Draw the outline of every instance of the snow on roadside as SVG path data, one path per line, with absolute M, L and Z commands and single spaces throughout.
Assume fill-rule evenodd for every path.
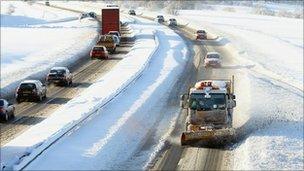
M 1 161 L 9 170 L 13 167 L 16 169 L 21 168 L 29 161 L 31 160 L 49 145 L 78 123 L 99 109 L 99 108 L 107 103 L 138 77 L 146 67 L 153 53 L 158 46 L 155 42 L 154 38 L 153 29 L 146 28 L 142 29 L 135 26 L 134 27 L 137 39 L 134 46 L 124 59 L 119 62 L 113 69 L 104 76 L 98 80 L 84 91 L 82 92 L 80 96 L 71 100 L 53 113 L 51 116 L 42 122 L 32 127 L 22 134 L 5 145 L 1 149 Z
M 196 23 L 202 23 L 201 25 L 224 37 L 228 38 L 239 51 L 246 62 L 254 63 L 258 68 L 263 68 L 263 70 L 258 69 L 259 72 L 277 80 L 290 84 L 303 91 L 303 24 L 303 20 L 299 19 L 284 18 L 268 16 L 263 16 L 247 14 L 244 14 L 240 17 L 237 13 L 214 11 L 188 11 L 186 10 L 181 12 L 181 17 Z M 286 23 L 283 26 L 282 23 Z
M 33 79 L 42 79 L 51 67 L 59 65 L 67 66 L 77 60 L 84 55 L 88 53 L 91 47 L 96 41 L 98 34 L 98 24 L 95 20 L 85 19 L 78 21 L 78 14 L 39 5 L 29 5 L 24 2 L 6 1 L 1 3 L 1 8 L 6 9 L 10 6 L 14 6 L 14 12 L 7 14 L 7 11 L 1 10 L 1 80 L 1 95 L 4 96 L 12 94 L 20 81 L 28 78 Z
M 30 5 L 30 3 L 14 1 L 1 1 L 1 27 L 13 27 L 30 25 L 41 24 L 46 24 L 50 22 L 62 20 L 69 18 L 78 18 L 78 14 L 74 13 L 75 12 L 64 11 L 45 6 L 43 6 L 35 4 Z
M 105 106 L 101 108 L 87 121 L 74 130 L 67 136 L 65 136 L 57 142 L 42 154 L 25 169 L 31 170 L 36 169 L 40 170 L 59 169 L 68 170 L 72 169 L 83 170 L 118 169 L 125 168 L 123 163 L 131 157 L 140 147 L 147 137 L 147 133 L 151 130 L 158 121 L 159 117 L 163 117 L 159 107 L 166 103 L 162 99 L 168 96 L 168 91 L 170 91 L 182 72 L 187 60 L 186 55 L 187 49 L 182 39 L 172 30 L 149 21 L 143 20 L 135 27 L 142 27 L 146 29 L 157 29 L 156 35 L 159 41 L 159 47 L 145 70 L 137 80 L 133 82 L 130 86 Z M 136 60 L 132 57 L 133 62 L 143 57 L 145 53 L 145 48 Z M 147 38 L 152 35 L 147 32 L 141 36 Z M 61 151 L 65 151 L 63 155 L 57 156 Z M 143 44 L 150 44 L 146 40 Z M 118 74 L 122 79 L 122 73 Z M 174 113 L 170 116 L 174 119 Z M 145 158 L 149 160 L 149 154 Z M 143 163 L 140 164 L 144 167 Z

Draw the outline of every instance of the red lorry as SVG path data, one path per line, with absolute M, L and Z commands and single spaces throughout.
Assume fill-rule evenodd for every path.
M 111 31 L 116 31 L 120 32 L 120 23 L 119 8 L 117 7 L 107 7 L 102 9 L 102 35 L 108 34 L 110 30 Z

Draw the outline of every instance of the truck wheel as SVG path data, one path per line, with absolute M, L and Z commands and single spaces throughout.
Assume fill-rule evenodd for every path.
M 6 113 L 3 119 L 4 119 L 4 120 L 6 123 L 9 119 L 9 117 L 7 113 Z
M 43 100 L 43 96 L 39 95 L 38 97 L 38 101 L 41 102 Z
M 17 103 L 21 103 L 21 99 L 17 97 L 16 99 Z
M 14 118 L 15 118 L 14 112 L 12 112 L 11 116 L 9 117 L 13 119 Z

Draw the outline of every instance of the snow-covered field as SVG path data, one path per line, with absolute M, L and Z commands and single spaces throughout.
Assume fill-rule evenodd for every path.
M 251 67 L 239 68 L 240 73 L 238 79 L 244 85 L 242 90 L 236 90 L 238 92 L 238 99 L 246 99 L 237 105 L 242 107 L 236 109 L 234 121 L 235 127 L 239 127 L 247 131 L 246 139 L 235 145 L 233 153 L 234 161 L 231 167 L 234 169 L 299 169 L 303 168 L 303 59 L 303 19 L 286 18 L 251 14 L 248 7 L 234 6 L 235 12 L 228 12 L 224 10 L 227 6 L 218 6 L 214 5 L 212 10 L 185 10 L 179 11 L 179 16 L 166 15 L 163 11 L 153 12 L 139 11 L 145 15 L 154 17 L 159 14 L 164 14 L 166 18 L 172 17 L 177 18 L 177 22 L 196 29 L 205 29 L 216 35 L 230 39 L 224 47 L 234 54 L 234 62 L 236 66 L 249 66 Z
M 93 45 L 98 34 L 98 24 L 95 20 L 85 19 L 79 21 L 78 18 L 79 14 L 34 4 L 30 6 L 27 2 L 9 1 L 3 1 L 1 4 L 1 85 L 1 95 L 5 96 L 6 95 L 13 92 L 21 80 L 29 78 L 33 78 L 40 79 L 44 77 L 46 73 L 51 67 L 61 65 L 66 66 L 74 62 L 85 54 L 89 52 L 91 46 Z

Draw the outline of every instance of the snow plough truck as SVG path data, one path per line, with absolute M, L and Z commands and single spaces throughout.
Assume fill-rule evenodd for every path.
M 195 86 L 190 88 L 187 94 L 183 94 L 181 97 L 180 105 L 182 108 L 187 110 L 186 127 L 186 131 L 182 133 L 181 138 L 181 145 L 191 145 L 198 141 L 208 141 L 223 134 L 227 134 L 231 131 L 232 125 L 233 113 L 233 109 L 236 105 L 235 97 L 234 92 L 234 78 L 233 75 L 231 79 L 207 80 L 203 80 L 196 82 Z

